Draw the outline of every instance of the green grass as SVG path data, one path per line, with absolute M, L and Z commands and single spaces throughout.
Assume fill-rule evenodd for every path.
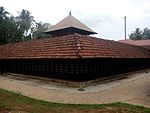
M 84 104 L 63 104 L 47 102 L 39 100 L 33 99 L 32 98 L 21 95 L 21 93 L 16 93 L 4 90 L 5 89 L 0 89 L 0 113 L 4 113 L 12 111 L 15 112 L 32 113 L 70 113 L 102 113 L 124 113 L 150 113 L 150 108 L 146 108 L 141 106 L 137 106 L 129 104 L 119 102 L 115 103 L 105 104 L 94 104 L 90 105 Z

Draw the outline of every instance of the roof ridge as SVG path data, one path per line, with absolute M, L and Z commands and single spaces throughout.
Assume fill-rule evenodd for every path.
M 71 20 L 72 16 L 73 15 L 69 15 L 70 19 L 69 17 L 70 25 L 71 28 L 72 26 L 72 18 Z
M 75 33 L 74 36 L 74 38 L 76 46 L 77 53 L 76 54 L 78 58 L 82 58 L 81 53 L 80 55 L 81 51 L 81 47 L 79 38 L 79 34 Z

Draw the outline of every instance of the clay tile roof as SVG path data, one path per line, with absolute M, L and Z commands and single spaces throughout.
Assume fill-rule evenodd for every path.
M 64 29 L 72 27 L 73 28 L 75 28 L 89 32 L 91 34 L 98 34 L 84 24 L 80 22 L 80 21 L 75 18 L 70 14 L 70 15 L 65 18 L 61 21 L 57 23 L 57 24 L 50 27 L 46 32 L 46 33 L 50 32 Z
M 125 40 L 119 40 L 119 42 L 120 42 L 133 45 L 146 47 L 149 48 L 150 48 L 150 40 L 134 40 L 129 39 Z
M 1 45 L 0 48 L 0 59 L 15 59 L 34 58 L 67 58 L 71 59 L 78 58 L 150 58 L 150 53 L 147 49 L 136 46 L 126 44 L 114 41 L 106 40 L 93 37 L 86 36 L 77 34 L 72 34 L 70 35 L 63 36 L 52 38 L 42 39 L 24 42 L 21 42 L 13 44 Z

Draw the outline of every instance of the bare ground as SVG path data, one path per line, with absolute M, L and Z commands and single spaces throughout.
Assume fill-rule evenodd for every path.
M 0 76 L 0 88 L 1 88 L 16 92 L 21 94 L 27 96 L 34 98 L 52 102 L 62 103 L 83 104 L 100 104 L 116 102 L 124 102 L 133 104 L 137 105 L 141 105 L 146 107 L 150 107 L 150 70 L 146 71 L 148 72 L 140 72 L 132 74 L 129 78 L 121 80 L 119 80 L 107 83 L 99 84 L 94 86 L 90 86 L 85 88 L 85 91 L 79 91 L 75 88 L 70 88 L 63 86 L 59 86 L 51 84 L 45 84 L 35 80 L 28 80 L 22 81 L 24 80 L 18 80 L 5 76 Z

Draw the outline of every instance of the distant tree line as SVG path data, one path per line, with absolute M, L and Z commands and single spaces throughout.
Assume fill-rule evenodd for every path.
M 49 25 L 48 23 L 36 22 L 30 12 L 27 10 L 22 9 L 22 11 L 20 12 L 18 12 L 18 16 L 15 17 L 7 11 L 6 11 L 4 7 L 0 7 L 0 44 L 14 43 L 18 42 L 23 41 L 34 39 L 37 39 L 46 37 L 46 35 L 42 33 L 47 29 Z
M 150 39 L 150 29 L 146 28 L 145 28 L 142 30 L 139 29 L 141 28 L 136 28 L 135 31 L 132 32 L 129 36 L 130 39 L 135 40 L 145 40 Z

